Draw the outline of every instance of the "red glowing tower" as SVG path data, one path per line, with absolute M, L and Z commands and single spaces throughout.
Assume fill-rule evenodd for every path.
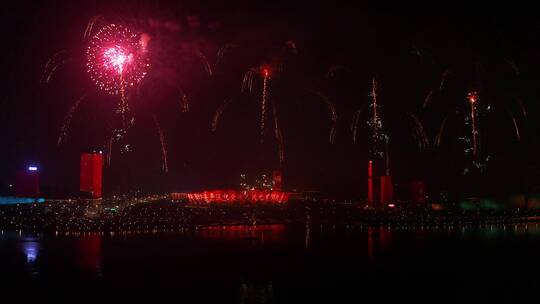
M 102 195 L 102 176 L 103 156 L 101 152 L 94 152 L 90 153 L 85 153 L 81 154 L 80 173 L 80 193 L 91 198 L 100 198 Z

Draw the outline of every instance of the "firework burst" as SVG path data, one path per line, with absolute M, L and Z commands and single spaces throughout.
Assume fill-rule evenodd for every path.
M 87 70 L 91 78 L 99 88 L 111 94 L 118 95 L 121 91 L 139 84 L 142 79 L 146 76 L 149 66 L 148 57 L 142 46 L 140 34 L 135 33 L 127 27 L 121 25 L 109 24 L 100 29 L 96 34 L 90 37 L 87 52 Z

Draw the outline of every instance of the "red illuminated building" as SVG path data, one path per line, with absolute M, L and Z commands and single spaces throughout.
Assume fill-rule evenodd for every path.
M 22 197 L 36 197 L 40 195 L 39 178 L 39 172 L 37 166 L 30 166 L 25 170 L 19 171 L 16 176 L 16 186 L 15 184 L 16 195 Z
M 174 193 L 171 195 L 172 199 L 187 199 L 191 203 L 202 203 L 231 204 L 235 203 L 242 204 L 255 204 L 259 203 L 266 204 L 285 204 L 289 199 L 291 193 L 272 190 L 207 190 L 205 191 L 190 193 Z
M 368 164 L 368 197 L 367 199 L 369 204 L 373 204 L 374 200 L 373 190 L 374 192 L 373 185 L 373 161 L 370 160 Z
M 80 190 L 81 194 L 91 198 L 100 198 L 102 195 L 102 172 L 103 156 L 101 152 L 95 152 L 91 153 L 85 153 L 81 154 L 80 173 Z

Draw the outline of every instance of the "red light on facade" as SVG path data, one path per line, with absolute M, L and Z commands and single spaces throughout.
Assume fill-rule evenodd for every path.
M 103 155 L 100 153 L 81 153 L 80 174 L 80 192 L 87 194 L 92 198 L 100 198 L 102 195 L 102 173 Z
M 389 206 L 387 207 L 391 208 L 395 208 L 395 204 L 391 203 L 387 205 Z
M 196 193 L 189 193 L 185 196 L 190 203 L 205 203 L 228 204 L 236 203 L 247 204 L 265 203 L 272 204 L 282 204 L 287 202 L 290 194 L 286 192 L 271 190 L 248 190 L 242 191 L 238 190 L 208 190 Z M 178 196 L 177 194 L 172 196 Z

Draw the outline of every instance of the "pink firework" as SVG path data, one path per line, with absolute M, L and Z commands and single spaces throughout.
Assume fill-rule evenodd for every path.
M 149 65 L 143 42 L 140 36 L 123 25 L 110 24 L 100 29 L 95 35 L 91 37 L 87 51 L 87 65 L 90 76 L 99 88 L 111 94 L 119 94 L 124 90 L 137 84 L 146 76 Z

